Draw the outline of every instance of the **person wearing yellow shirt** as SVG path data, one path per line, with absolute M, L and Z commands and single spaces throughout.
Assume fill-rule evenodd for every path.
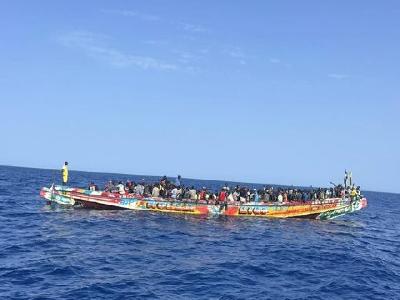
M 356 199 L 357 195 L 357 191 L 354 185 L 350 193 L 350 195 L 352 199 Z
M 62 184 L 65 185 L 67 184 L 68 180 L 68 162 L 64 162 L 64 164 L 61 171 L 62 175 Z

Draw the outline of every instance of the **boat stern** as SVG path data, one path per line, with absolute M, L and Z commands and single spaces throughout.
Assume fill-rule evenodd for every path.
M 52 190 L 51 188 L 43 187 L 42 187 L 39 194 L 42 199 L 43 197 L 43 199 L 51 201 L 52 199 Z
M 57 187 L 51 186 L 50 188 L 44 187 L 41 189 L 39 193 L 40 197 L 46 200 L 51 203 L 57 203 L 62 205 L 73 206 L 75 203 L 74 199 L 66 192 L 62 192 L 64 191 L 56 188 Z

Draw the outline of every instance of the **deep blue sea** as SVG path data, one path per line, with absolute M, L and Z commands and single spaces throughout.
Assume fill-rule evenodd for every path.
M 275 220 L 174 215 L 128 211 L 100 211 L 80 209 L 69 209 L 48 206 L 38 197 L 41 186 L 49 186 L 58 173 L 48 170 L 8 167 L 0 167 L 0 299 L 248 299 L 400 299 L 400 194 L 366 192 L 370 206 L 365 210 L 329 221 L 287 219 Z M 110 179 L 128 179 L 127 175 L 77 172 L 70 172 L 71 185 L 84 186 L 90 181 L 103 184 Z M 188 182 L 201 186 L 220 186 L 225 182 L 207 181 Z M 128 176 L 133 180 L 143 177 Z

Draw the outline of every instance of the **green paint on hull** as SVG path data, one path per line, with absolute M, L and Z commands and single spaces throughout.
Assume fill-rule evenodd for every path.
M 318 219 L 323 220 L 327 220 L 336 218 L 345 214 L 351 213 L 360 210 L 365 207 L 363 204 L 363 199 L 358 198 L 358 199 L 353 200 L 349 205 L 329 211 L 321 213 L 317 218 Z

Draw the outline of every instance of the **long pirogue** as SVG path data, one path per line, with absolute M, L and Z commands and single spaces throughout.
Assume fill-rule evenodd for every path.
M 56 203 L 69 206 L 76 206 L 99 209 L 128 209 L 132 210 L 199 215 L 208 215 L 239 216 L 273 218 L 291 218 L 295 217 L 299 218 L 322 219 L 320 220 L 331 219 L 349 213 L 360 210 L 367 206 L 367 199 L 363 197 L 355 197 L 333 198 L 322 200 L 302 202 L 291 202 L 285 203 L 267 202 L 251 202 L 243 204 L 233 203 L 222 204 L 224 205 L 201 203 L 201 201 L 167 199 L 159 198 L 147 197 L 131 194 L 121 195 L 117 193 L 113 193 L 101 191 L 92 191 L 84 189 L 61 186 L 53 186 L 50 188 L 43 187 L 40 192 L 40 196 L 50 202 Z

